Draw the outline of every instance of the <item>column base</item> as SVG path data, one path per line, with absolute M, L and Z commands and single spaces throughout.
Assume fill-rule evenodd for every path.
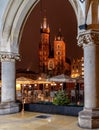
M 1 103 L 0 106 L 0 115 L 9 114 L 16 113 L 20 111 L 20 107 L 19 103 L 9 102 L 5 103 Z
M 95 128 L 99 128 L 99 109 L 90 110 L 86 109 L 82 110 L 84 111 L 79 112 L 78 122 L 80 127 L 85 128 L 91 129 Z

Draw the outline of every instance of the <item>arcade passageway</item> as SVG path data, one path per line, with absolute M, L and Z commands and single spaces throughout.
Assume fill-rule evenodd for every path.
M 20 113 L 7 115 L 3 116 L 1 114 L 0 119 L 0 130 L 56 130 L 54 129 L 59 130 L 83 130 L 82 128 L 78 127 L 77 117 L 66 116 L 60 115 L 52 115 L 40 113 L 26 112 L 22 113 L 21 111 Z M 46 117 L 42 119 L 43 118 L 36 118 L 39 117 L 37 116 Z M 83 129 L 86 130 L 88 129 Z

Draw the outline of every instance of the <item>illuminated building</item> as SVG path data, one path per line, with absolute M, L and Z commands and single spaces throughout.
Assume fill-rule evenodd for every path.
M 45 16 L 43 19 L 43 24 L 42 22 L 40 30 L 41 36 L 41 38 L 39 46 L 39 63 L 40 73 L 45 73 L 49 75 L 53 75 L 64 74 L 62 73 L 66 74 L 70 74 L 70 62 L 66 62 L 66 42 L 65 44 L 64 39 L 61 32 L 61 29 L 59 29 L 58 35 L 56 35 L 54 39 L 53 46 L 50 42 L 50 30 L 49 26 L 47 22 L 47 18 Z
M 71 66 L 71 77 L 74 78 L 79 77 L 79 76 L 83 78 L 84 78 L 84 58 L 83 57 L 80 59 L 73 59 Z
M 47 73 L 48 63 L 49 49 L 49 44 L 50 30 L 48 23 L 47 25 L 47 20 L 45 17 L 43 20 L 43 24 L 41 24 L 40 32 L 41 34 L 41 39 L 39 40 L 41 40 L 39 44 L 39 64 L 40 72 L 42 72 Z

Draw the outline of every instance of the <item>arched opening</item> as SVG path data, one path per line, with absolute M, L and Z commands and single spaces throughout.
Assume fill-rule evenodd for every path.
M 8 74 L 7 72 L 5 77 L 5 75 L 1 76 L 3 77 L 3 87 L 1 88 L 6 87 L 4 88 L 2 97 L 4 97 L 4 99 L 2 102 L 4 101 L 9 102 L 9 99 L 11 99 L 11 101 L 15 102 L 15 75 L 13 72 L 15 72 L 15 64 L 16 54 L 18 53 L 22 54 L 22 53 L 27 55 L 24 56 L 23 54 L 22 58 L 26 57 L 26 60 L 23 61 L 23 65 L 24 65 L 24 61 L 26 62 L 25 65 L 26 64 L 25 68 L 27 69 L 30 68 L 30 70 L 32 66 L 37 66 L 37 64 L 35 65 L 32 63 L 38 62 L 36 57 L 35 59 L 34 56 L 39 56 L 36 54 L 38 54 L 34 46 L 38 44 L 40 39 L 39 38 L 38 36 L 37 41 L 33 41 L 35 40 L 30 38 L 34 37 L 33 38 L 37 36 L 35 33 L 36 31 L 37 30 L 37 33 L 39 33 L 40 22 L 37 21 L 41 21 L 41 16 L 38 16 L 40 12 L 38 12 L 38 14 L 36 9 L 40 7 L 40 3 L 37 3 L 40 1 L 36 1 L 34 2 L 29 0 L 25 1 L 20 1 L 20 3 L 18 3 L 15 1 L 10 3 L 10 5 L 8 6 L 8 10 L 10 10 L 6 13 L 5 11 L 5 15 L 7 19 L 4 19 L 2 34 L 4 34 L 2 36 L 3 46 L 5 43 L 6 48 L 6 49 L 1 46 L 2 48 L 1 50 L 5 52 L 4 50 L 6 50 L 8 54 L 5 54 L 4 57 L 5 63 L 4 61 L 3 67 L 3 71 L 7 71 L 5 70 L 5 66 L 9 66 L 7 67 L 12 68 L 11 71 L 12 71 L 11 77 L 8 78 L 10 79 L 4 78 L 8 76 Z M 48 7 L 47 12 L 48 21 L 51 26 L 51 31 L 53 32 L 51 38 L 52 40 L 50 41 L 53 41 L 54 37 L 57 33 L 58 28 L 62 27 L 61 28 L 63 33 L 63 35 L 66 41 L 66 44 L 70 45 L 68 48 L 67 55 L 69 56 L 68 52 L 69 53 L 73 55 L 71 56 L 70 54 L 70 59 L 75 54 L 74 50 L 78 51 L 77 50 L 77 40 L 76 41 L 77 33 L 77 21 L 76 16 L 72 7 L 69 1 L 64 1 L 66 0 L 60 1 L 56 1 L 54 0 L 54 2 L 52 1 L 48 1 L 47 6 Z M 13 93 L 9 92 L 9 94 L 6 99 L 5 94 L 6 91 L 7 93 L 7 86 L 10 86 L 11 90 L 13 90 Z M 34 26 L 32 29 L 33 23 L 35 27 L 36 26 L 37 23 L 38 26 L 38 31 L 36 28 L 35 32 L 31 32 L 34 31 Z M 52 4 L 54 4 L 56 8 L 53 8 L 53 10 L 50 9 Z M 21 46 L 26 48 L 25 49 L 26 53 L 24 53 L 24 49 L 21 50 Z M 9 84 L 5 85 L 5 80 L 8 82 L 8 80 L 10 81 Z M 8 65 L 6 60 L 10 60 L 8 61 L 13 63 Z M 71 14 L 67 13 L 65 15 L 65 11 L 66 13 L 69 9 Z M 28 47 L 30 43 L 32 45 L 29 49 Z M 32 52 L 36 52 L 35 53 L 32 57 Z M 11 94 L 13 94 L 12 97 L 12 99 L 10 98 Z M 12 19 L 9 19 L 10 16 L 12 16 Z M 38 69 L 34 67 L 33 70 Z M 63 7 L 63 12 L 61 12 L 61 11 Z M 19 47 L 20 45 L 20 50 L 22 51 L 19 51 Z M 28 56 L 27 52 L 30 52 Z M 15 10 L 14 9 L 14 7 L 16 7 Z M 21 62 L 18 64 L 21 64 L 22 66 Z M 37 15 L 38 17 L 34 16 Z M 21 40 L 22 42 L 22 43 L 20 42 Z M 7 43 L 8 46 L 6 46 Z M 38 48 L 37 45 L 36 48 Z M 10 8 L 11 6 L 11 9 L 9 9 Z M 32 20 L 33 17 L 33 22 Z M 37 22 L 36 24 L 34 23 Z M 66 27 L 68 26 L 69 28 Z M 31 58 L 33 57 L 34 59 Z M 19 42 L 18 40 L 19 38 Z M 72 38 L 72 42 L 71 40 Z M 33 49 L 34 47 L 34 51 Z M 22 67 L 23 70 L 23 66 Z
M 44 9 L 45 7 L 46 9 L 46 14 L 47 18 L 51 31 L 50 33 L 51 43 L 53 42 L 54 38 L 58 31 L 58 27 L 62 29 L 62 33 L 66 42 L 66 51 L 67 57 L 71 59 L 71 60 L 74 58 L 81 58 L 82 54 L 82 49 L 77 46 L 77 21 L 75 13 L 72 7 L 70 2 L 65 0 L 59 0 L 58 2 L 55 0 L 53 1 L 46 1 L 48 2 L 43 1 L 42 4 L 42 15 L 41 12 L 41 1 L 36 5 L 29 15 L 24 25 L 23 31 L 21 35 L 22 36 L 20 42 L 20 53 L 22 57 L 22 61 L 17 63 L 17 68 L 20 69 L 21 69 L 20 64 L 24 69 L 28 69 L 39 72 L 38 71 L 38 55 L 37 50 L 38 52 L 38 47 L 40 40 L 40 25 L 45 14 Z M 53 4 L 53 9 L 52 6 L 52 2 Z
M 19 50 L 19 45 L 20 41 L 18 41 L 21 32 L 23 28 L 21 28 L 24 23 L 25 30 L 27 22 L 25 25 L 26 19 L 29 20 L 27 16 L 31 16 L 32 15 L 31 11 L 33 10 L 31 9 L 35 10 L 34 7 L 40 1 L 38 0 L 27 0 L 23 1 L 23 0 L 18 1 L 6 0 L 6 2 L 4 1 L 0 1 L 0 5 L 3 5 L 0 14 L 0 55 L 2 67 L 2 95 L 2 104 L 0 104 L 0 114 L 5 114 L 19 112 L 19 107 L 17 103 L 16 105 L 15 98 L 15 62 L 18 58 Z M 97 20 L 93 20 L 96 21 L 96 26 L 93 25 L 93 28 L 86 28 L 85 20 L 86 10 L 85 12 L 87 2 L 84 0 L 69 0 L 64 2 L 70 2 L 73 7 L 77 17 L 78 25 L 75 26 L 79 26 L 79 31 L 78 41 L 79 45 L 83 46 L 84 50 L 85 76 L 85 81 L 84 79 L 85 85 L 85 106 L 84 110 L 79 113 L 79 117 L 78 122 L 79 120 L 79 125 L 84 128 L 98 128 L 99 126 L 99 104 L 98 99 L 99 91 L 98 87 L 99 87 L 98 83 L 99 79 L 99 66 L 98 68 L 99 61 L 98 63 L 99 51 L 99 32 L 97 28 Z M 94 1 L 95 5 L 96 8 L 98 0 Z M 90 12 L 89 19 L 90 19 L 92 15 Z M 71 30 L 73 29 L 70 30 L 71 25 L 69 28 L 69 32 L 73 31 Z M 71 36 L 71 33 L 67 33 L 67 35 Z M 10 71 L 10 75 L 9 77 L 9 72 L 7 71 Z M 99 10 L 95 10 L 98 15 L 97 11 Z M 93 17 L 91 18 L 95 18 L 97 17 Z M 92 1 L 93 3 L 93 0 L 89 0 Z M 68 40 L 67 43 L 69 43 Z M 70 7 L 69 3 L 68 4 Z M 67 25 L 69 24 L 68 22 Z M 88 30 L 85 29 L 90 29 Z M 74 48 L 69 48 L 72 49 Z M 28 64 L 26 67 L 27 68 Z
M 73 58 L 81 58 L 83 55 L 82 48 L 78 47 L 77 44 L 77 22 L 76 15 L 69 1 L 64 0 L 60 0 L 56 1 L 57 0 L 51 1 L 50 0 L 45 3 L 38 2 L 38 3 L 31 12 L 25 22 L 25 25 L 23 22 L 24 27 L 22 30 L 21 34 L 21 38 L 19 34 L 19 37 L 20 41 L 19 45 L 21 58 L 21 61 L 17 63 L 17 70 L 25 71 L 29 70 L 30 71 L 39 72 L 39 62 L 38 51 L 40 39 L 40 26 L 45 14 L 44 9 L 45 7 L 46 9 L 46 15 L 51 32 L 50 33 L 51 44 L 53 44 L 53 42 L 55 35 L 57 35 L 59 27 L 60 28 L 61 28 L 64 39 L 66 43 L 66 52 L 67 58 L 69 58 L 72 62 Z M 42 13 L 41 15 L 41 4 L 45 4 L 42 6 L 46 6 L 42 8 Z M 52 8 L 52 3 L 53 5 L 54 8 Z

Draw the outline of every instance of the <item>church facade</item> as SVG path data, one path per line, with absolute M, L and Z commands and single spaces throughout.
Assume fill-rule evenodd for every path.
M 47 19 L 45 16 L 43 19 L 43 23 L 41 25 L 40 31 L 41 37 L 39 45 L 39 71 L 40 73 L 44 73 L 51 76 L 56 75 L 62 74 L 66 74 L 69 75 L 70 73 L 70 62 L 66 62 L 67 59 L 66 54 L 66 44 L 64 40 L 64 37 L 62 36 L 61 29 L 59 29 L 58 33 L 55 37 L 52 45 L 50 42 L 50 28 L 48 22 L 47 24 Z

